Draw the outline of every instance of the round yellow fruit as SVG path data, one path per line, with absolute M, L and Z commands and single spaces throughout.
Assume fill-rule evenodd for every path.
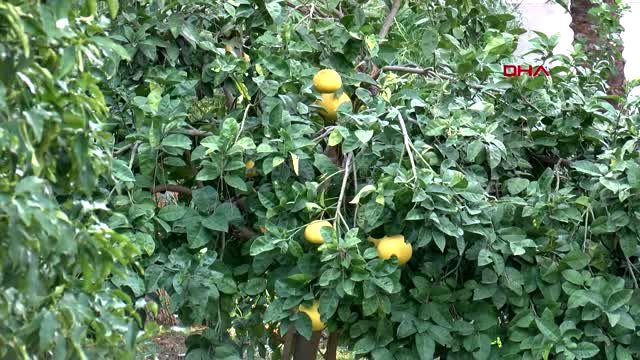
M 245 166 L 246 170 L 245 172 L 245 176 L 250 177 L 254 177 L 258 175 L 258 174 L 255 168 L 255 163 L 253 160 L 249 160 L 245 162 Z
M 380 239 L 377 245 L 378 254 L 379 258 L 384 260 L 389 259 L 393 256 L 396 256 L 400 265 L 407 263 L 412 257 L 412 248 L 411 244 L 406 243 L 403 235 L 395 235 L 391 236 L 385 236 L 384 238 Z
M 304 313 L 311 319 L 312 327 L 312 331 L 321 331 L 327 326 L 320 320 L 320 314 L 318 310 L 319 306 L 319 303 L 316 299 L 310 307 L 305 306 L 301 304 L 299 307 L 299 311 Z
M 323 69 L 316 73 L 313 79 L 313 85 L 316 90 L 321 93 L 334 93 L 342 87 L 342 82 L 341 77 L 335 70 L 329 69 Z
M 322 107 L 320 113 L 325 119 L 330 120 L 336 120 L 337 116 L 337 109 L 341 104 L 346 102 L 351 103 L 349 96 L 343 92 L 341 96 L 338 97 L 332 93 L 322 94 L 322 101 L 319 101 L 316 103 Z
M 304 232 L 304 236 L 306 240 L 312 243 L 317 244 L 322 244 L 325 243 L 319 230 L 323 227 L 332 227 L 331 223 L 325 220 L 316 220 L 307 225 Z

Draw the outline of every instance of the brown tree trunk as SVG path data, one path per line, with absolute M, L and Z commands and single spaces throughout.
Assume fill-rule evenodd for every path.
M 305 339 L 302 335 L 296 333 L 295 340 L 293 360 L 315 360 L 317 356 L 319 347 L 320 340 L 322 336 L 322 331 L 314 331 L 312 335 L 310 340 Z
M 328 339 L 326 347 L 325 360 L 336 360 L 337 353 L 338 339 L 338 332 L 336 331 L 330 333 Z
M 598 54 L 599 51 L 605 50 L 613 56 L 614 68 L 608 77 L 609 93 L 612 95 L 620 95 L 624 94 L 624 85 L 625 81 L 624 70 L 625 63 L 622 56 L 623 46 L 610 43 L 600 32 L 606 29 L 599 29 L 596 20 L 591 18 L 588 13 L 593 6 L 591 0 L 571 0 L 570 8 L 570 12 L 572 19 L 570 26 L 574 33 L 574 43 L 578 43 L 583 44 L 584 51 L 594 56 L 588 56 L 592 59 L 597 59 L 601 58 L 602 54 Z M 617 0 L 605 0 L 605 3 L 614 4 Z M 620 12 L 613 15 L 620 17 Z

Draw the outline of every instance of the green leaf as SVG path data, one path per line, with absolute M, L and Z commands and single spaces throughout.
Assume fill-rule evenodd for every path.
M 630 289 L 623 289 L 612 293 L 607 300 L 607 311 L 612 312 L 629 303 L 634 292 Z
M 423 54 L 426 58 L 431 58 L 438 46 L 439 38 L 439 33 L 435 30 L 429 27 L 427 27 L 422 36 L 422 41 L 420 42 L 421 50 Z
M 415 342 L 416 348 L 418 355 L 421 360 L 434 360 L 435 344 L 434 340 L 425 333 L 415 335 Z
M 568 269 L 562 272 L 562 276 L 568 281 L 574 284 L 581 286 L 584 282 L 584 280 L 582 276 L 578 271 L 572 269 Z
M 367 143 L 372 137 L 374 133 L 372 130 L 356 130 L 355 132 L 355 136 L 357 137 L 359 141 L 363 143 Z
M 122 59 L 127 60 L 131 60 L 130 56 L 126 49 L 122 46 L 111 39 L 106 37 L 98 36 L 92 36 L 89 40 L 93 42 L 101 48 L 111 50 L 116 54 Z
M 376 190 L 376 186 L 369 184 L 363 187 L 350 202 L 352 204 L 358 204 L 361 198 L 362 197 L 367 195 L 372 192 Z
M 558 327 L 555 323 L 553 316 L 550 310 L 546 308 L 542 316 L 542 317 L 534 319 L 538 328 L 544 337 L 550 340 L 555 343 L 560 341 L 561 336 L 560 331 Z
M 48 310 L 45 310 L 43 314 L 42 319 L 40 326 L 39 333 L 39 348 L 42 352 L 46 351 L 48 347 L 53 341 L 56 332 L 60 325 L 56 318 L 55 314 Z
M 321 315 L 321 320 L 326 321 L 332 317 L 335 313 L 338 308 L 339 304 L 339 299 L 338 294 L 334 291 L 325 291 L 321 296 L 319 301 L 320 305 L 319 306 L 319 311 Z
M 341 143 L 343 139 L 343 138 L 340 132 L 336 129 L 334 129 L 329 136 L 328 143 L 329 146 L 335 146 Z
M 275 249 L 275 243 L 271 237 L 265 236 L 260 236 L 255 238 L 252 243 L 250 249 L 250 256 L 256 256 L 268 251 Z
M 150 256 L 154 253 L 155 247 L 155 243 L 151 235 L 148 234 L 143 232 L 139 232 L 135 234 L 135 238 L 134 242 L 143 249 L 148 256 Z
M 576 356 L 579 359 L 584 359 L 593 357 L 599 353 L 599 348 L 595 344 L 588 342 L 582 342 L 578 344 L 577 348 L 572 350 L 572 351 Z
M 252 278 L 246 283 L 244 287 L 244 291 L 247 295 L 251 296 L 255 296 L 260 294 L 264 292 L 265 289 L 267 284 L 267 280 L 264 278 Z
M 131 170 L 126 162 L 118 159 L 114 159 L 112 165 L 112 172 L 114 177 L 118 180 L 126 182 L 135 182 L 135 178 Z
M 398 339 L 401 339 L 412 335 L 416 333 L 418 331 L 417 330 L 412 320 L 406 319 L 408 320 L 403 320 L 399 325 L 397 329 L 397 335 Z
M 202 219 L 202 225 L 208 229 L 221 232 L 228 232 L 228 228 L 229 224 L 224 213 L 217 211 L 209 217 Z
M 481 249 L 478 255 L 478 266 L 484 266 L 489 264 L 493 262 L 490 251 L 486 249 Z
M 479 154 L 484 148 L 484 144 L 479 140 L 475 140 L 470 143 L 469 143 L 467 147 L 466 158 L 467 161 L 471 162 L 475 161 L 475 160 Z
M 165 221 L 172 222 L 179 220 L 186 214 L 186 210 L 183 206 L 177 205 L 166 205 L 165 207 L 161 208 L 157 215 L 160 218 Z
M 602 169 L 602 165 L 596 164 L 592 162 L 585 160 L 580 160 L 572 162 L 571 166 L 577 171 L 588 175 L 595 176 L 602 176 L 604 173 Z M 606 171 L 606 167 L 604 167 L 604 171 Z
M 366 336 L 360 339 L 354 344 L 353 349 L 354 354 L 365 354 L 370 352 L 374 349 L 375 345 L 376 345 L 375 340 L 371 335 L 366 335 Z
M 575 270 L 579 270 L 585 267 L 589 264 L 590 260 L 589 256 L 581 251 L 576 249 L 566 254 L 561 260 Z
M 505 184 L 507 187 L 507 189 L 511 195 L 516 195 L 521 192 L 527 188 L 529 184 L 529 180 L 521 178 L 511 178 L 506 181 Z
M 188 136 L 180 134 L 172 134 L 165 137 L 162 141 L 162 145 L 164 146 L 181 148 L 187 150 L 191 150 L 192 141 Z
M 109 12 L 110 16 L 112 20 L 116 19 L 119 9 L 119 0 L 107 0 Z
M 298 312 L 298 316 L 295 322 L 295 328 L 298 334 L 302 335 L 305 339 L 310 340 L 312 333 L 312 327 L 311 320 L 307 314 L 303 312 Z
M 246 183 L 238 176 L 236 175 L 225 175 L 224 178 L 225 183 L 226 183 L 232 187 L 238 189 L 242 191 L 247 191 Z

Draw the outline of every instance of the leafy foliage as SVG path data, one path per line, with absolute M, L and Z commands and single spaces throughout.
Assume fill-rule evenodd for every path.
M 639 253 L 635 198 L 640 188 L 637 153 L 638 100 L 631 98 L 618 110 L 607 103 L 602 80 L 597 77 L 605 63 L 586 68 L 573 57 L 551 55 L 558 38 L 540 35 L 532 44 L 532 53 L 553 67 L 551 77 L 503 78 L 500 64 L 519 62 L 512 54 L 521 30 L 508 7 L 493 1 L 410 2 L 401 8 L 385 41 L 377 37 L 387 6 L 383 1 L 311 3 L 243 0 L 219 3 L 183 0 L 176 2 L 134 1 L 108 7 L 111 16 L 119 13 L 107 37 L 91 26 L 88 40 L 107 52 L 101 67 L 108 82 L 101 88 L 110 111 L 107 125 L 114 138 L 106 139 L 88 122 L 81 131 L 61 127 L 50 140 L 59 145 L 67 134 L 115 143 L 117 157 L 112 164 L 113 181 L 101 179 L 110 192 L 108 226 L 132 239 L 137 249 L 116 254 L 119 261 L 144 250 L 144 276 L 132 270 L 122 271 L 111 280 L 139 297 L 162 286 L 171 294 L 171 308 L 188 324 L 207 324 L 209 329 L 188 339 L 188 358 L 236 359 L 264 355 L 268 345 L 279 356 L 280 335 L 292 325 L 305 337 L 311 336 L 311 321 L 295 309 L 319 298 L 321 318 L 355 354 L 375 359 L 426 359 L 445 354 L 448 359 L 631 358 L 640 354 L 637 342 L 640 301 L 636 278 Z M 310 85 L 314 73 L 328 66 L 342 74 L 344 88 L 356 105 L 352 113 L 343 108 L 335 125 L 324 124 L 313 104 L 319 96 Z M 402 234 L 414 248 L 412 261 L 400 267 L 396 260 L 381 261 L 367 237 Z M 325 244 L 318 247 L 302 240 L 303 225 L 318 218 L 333 219 L 336 230 L 323 229 Z M 105 113 L 92 76 L 76 74 L 93 96 L 81 101 L 95 106 L 89 117 Z M 434 70 L 420 75 L 391 72 L 384 65 L 419 64 Z M 4 90 L 0 104 L 50 103 L 52 97 L 19 98 Z M 71 171 L 43 171 L 46 179 L 92 174 L 75 166 Z M 89 193 L 94 179 L 81 188 L 76 181 L 54 182 L 67 197 L 73 187 Z M 13 152 L 26 171 L 34 167 L 30 151 Z M 53 112 L 58 117 L 75 110 L 73 106 L 57 106 Z M 104 163 L 72 160 L 72 164 L 92 164 L 95 175 Z M 78 141 L 88 151 L 101 155 L 96 144 Z M 22 188 L 9 181 L 5 187 L 15 193 Z M 248 173 L 245 162 L 254 161 L 255 172 Z M 2 129 L 15 137 L 23 133 Z
M 125 237 L 106 227 L 102 220 L 109 211 L 97 190 L 98 182 L 110 181 L 108 170 L 110 157 L 104 150 L 106 134 L 99 129 L 108 111 L 100 88 L 102 56 L 109 48 L 118 49 L 117 45 L 105 36 L 103 24 L 90 15 L 92 10 L 70 1 L 50 1 L 45 4 L 33 1 L 11 2 L 0 3 L 0 163 L 0 357 L 4 359 L 66 358 L 132 358 L 137 328 L 131 315 L 135 307 L 123 292 L 107 284 L 111 274 L 121 272 L 140 250 Z

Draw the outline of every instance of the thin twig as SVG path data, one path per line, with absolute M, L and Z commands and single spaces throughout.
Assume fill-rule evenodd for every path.
M 417 173 L 416 166 L 414 161 L 413 154 L 410 144 L 410 141 L 408 133 L 406 129 L 406 126 L 402 116 L 399 112 L 398 115 L 398 119 L 401 127 L 404 143 L 404 145 L 407 151 L 411 165 L 414 178 L 414 185 L 417 181 Z
M 137 146 L 136 147 L 140 145 L 141 141 L 136 141 L 136 142 L 128 144 L 118 149 L 114 149 L 113 154 L 115 156 L 121 155 L 122 154 L 130 149 L 135 146 Z
M 354 188 L 354 192 L 358 192 L 357 170 L 357 167 L 355 161 L 354 159 L 352 168 L 353 172 Z M 353 227 L 355 228 L 357 224 L 356 225 L 357 219 L 357 215 L 359 206 L 359 202 L 355 203 L 355 207 L 353 219 Z
M 155 186 L 151 188 L 151 192 L 153 193 L 169 191 L 181 193 L 191 196 L 192 192 L 192 190 L 184 186 L 175 184 L 164 184 L 166 185 L 161 185 Z
M 174 133 L 179 133 L 192 136 L 196 136 L 200 137 L 214 135 L 210 132 L 208 132 L 195 129 L 175 129 L 169 132 Z
M 341 188 L 336 207 L 336 214 L 334 222 L 334 226 L 337 230 L 337 224 L 340 219 L 340 211 L 346 190 L 346 187 L 349 175 L 349 167 L 350 169 L 353 153 L 349 152 L 345 160 L 344 171 L 344 175 L 342 183 Z
M 586 252 L 587 243 L 588 229 L 589 212 L 590 208 L 588 207 L 585 211 L 585 220 L 584 225 L 585 229 L 584 233 L 583 250 L 584 251 Z
M 401 4 L 401 0 L 394 0 L 394 1 L 388 14 L 385 19 L 378 35 L 380 39 L 381 40 L 385 39 L 394 21 L 396 15 L 399 9 Z
M 317 137 L 313 139 L 314 142 L 318 141 L 324 138 L 329 135 L 334 130 L 336 126 L 327 126 L 326 128 L 325 126 L 323 133 L 321 134 Z
M 405 66 L 390 65 L 388 66 L 384 66 L 382 67 L 382 71 L 400 72 L 418 74 L 422 75 L 431 76 L 435 75 L 434 71 L 430 68 L 411 67 Z
M 628 257 L 626 256 L 625 255 L 626 262 L 632 277 L 632 280 L 633 278 L 635 288 L 637 289 L 639 288 L 637 279 L 635 275 L 633 267 Z
M 556 164 L 554 168 L 556 177 L 556 182 L 555 191 L 558 192 L 560 187 L 560 170 L 561 164 L 560 159 Z
M 245 122 L 248 114 L 249 108 L 253 105 L 250 103 L 246 106 L 238 133 L 235 138 L 234 143 L 236 143 L 237 142 L 244 128 Z
M 136 141 L 133 146 L 133 148 L 131 154 L 129 165 L 130 170 L 131 169 L 133 165 L 137 151 L 138 148 L 141 143 L 140 141 Z

